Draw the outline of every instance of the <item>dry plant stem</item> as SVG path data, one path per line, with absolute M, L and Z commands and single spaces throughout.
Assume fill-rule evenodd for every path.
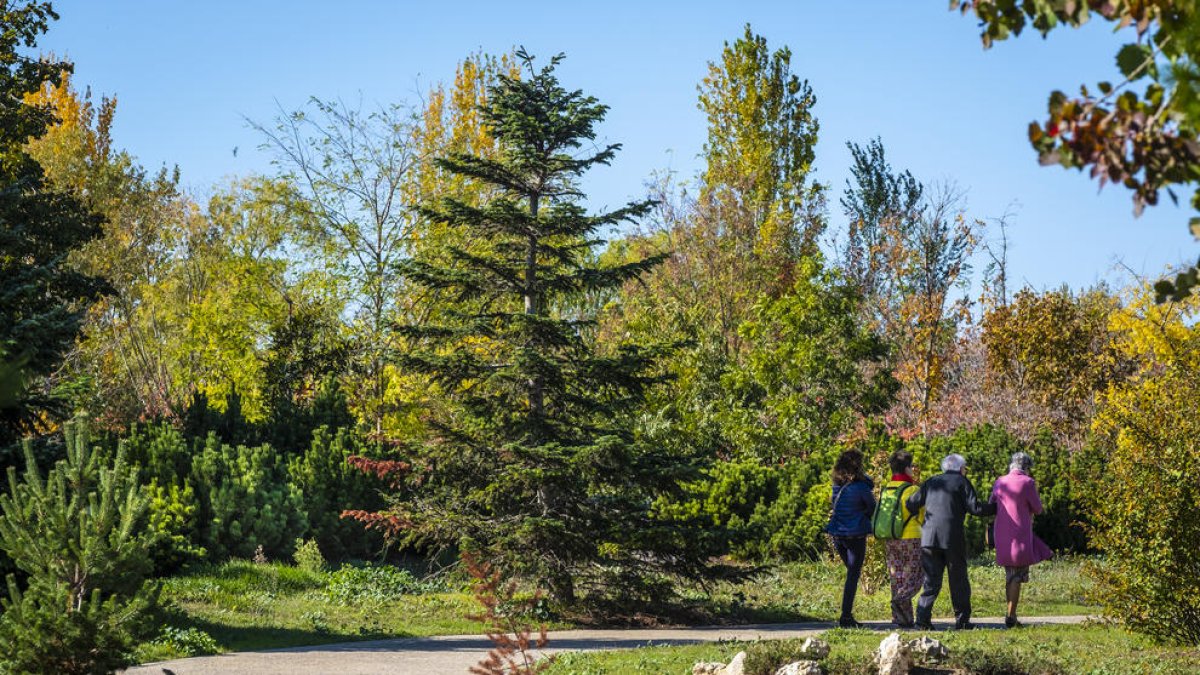
M 504 675 L 508 674 L 531 675 L 542 672 L 551 666 L 553 657 L 538 660 L 531 650 L 545 648 L 549 641 L 545 624 L 539 626 L 536 641 L 532 637 L 532 627 L 519 618 L 542 598 L 540 590 L 532 598 L 514 603 L 517 587 L 516 581 L 503 582 L 501 573 L 488 563 L 479 561 L 475 555 L 466 552 L 462 558 L 469 574 L 476 582 L 475 597 L 484 610 L 467 618 L 487 624 L 488 629 L 485 634 L 494 646 L 483 659 L 468 671 L 476 675 Z

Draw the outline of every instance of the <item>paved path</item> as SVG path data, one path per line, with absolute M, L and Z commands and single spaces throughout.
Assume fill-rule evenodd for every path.
M 343 643 L 265 651 L 233 653 L 148 664 L 125 671 L 127 675 L 311 675 L 372 675 L 383 674 L 462 675 L 492 647 L 489 641 L 479 635 L 459 635 Z M 569 630 L 551 632 L 548 652 L 632 648 L 650 645 L 665 645 L 732 640 L 776 639 L 811 636 L 834 627 L 831 623 L 783 624 L 665 629 Z M 1022 622 L 1029 625 L 1079 623 L 1089 618 L 1084 616 L 1022 617 Z M 982 628 L 1001 628 L 1003 619 L 975 619 Z M 866 622 L 870 629 L 886 632 L 893 629 L 889 622 Z M 949 628 L 950 622 L 937 622 L 938 628 Z

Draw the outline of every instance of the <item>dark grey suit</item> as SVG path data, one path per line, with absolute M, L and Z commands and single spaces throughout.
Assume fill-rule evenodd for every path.
M 959 472 L 945 472 L 929 479 L 906 502 L 911 513 L 923 507 L 927 510 L 922 530 L 922 565 L 925 575 L 924 589 L 917 605 L 916 620 L 920 625 L 930 623 L 934 603 L 941 589 L 944 573 L 948 575 L 952 604 L 958 626 L 969 623 L 971 612 L 971 592 L 967 569 L 964 521 L 967 514 L 978 516 L 995 515 L 997 505 L 981 501 L 970 481 Z

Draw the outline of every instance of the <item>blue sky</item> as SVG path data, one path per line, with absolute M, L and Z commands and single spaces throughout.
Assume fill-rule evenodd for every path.
M 119 98 L 114 140 L 148 167 L 179 164 L 187 187 L 201 194 L 229 176 L 270 170 L 269 157 L 256 149 L 260 142 L 243 117 L 269 122 L 279 108 L 297 108 L 311 96 L 384 103 L 414 100 L 433 83 L 450 78 L 458 61 L 476 49 L 498 54 L 520 44 L 536 55 L 568 54 L 558 73 L 565 86 L 583 89 L 612 107 L 600 139 L 625 145 L 613 167 L 596 169 L 584 184 L 595 206 L 611 205 L 642 196 L 649 175 L 668 168 L 692 176 L 705 135 L 704 119 L 696 107 L 696 86 L 727 40 L 737 39 L 747 21 L 775 47 L 790 47 L 793 71 L 813 86 L 821 129 L 816 177 L 831 186 L 831 222 L 844 222 L 837 205 L 850 160 L 844 143 L 881 136 L 893 164 L 928 182 L 952 180 L 966 191 L 970 215 L 988 220 L 1013 210 L 1009 264 L 1013 281 L 1044 289 L 1066 283 L 1078 288 L 1102 279 L 1128 281 L 1124 267 L 1151 277 L 1200 253 L 1187 231 L 1187 211 L 1163 204 L 1135 220 L 1127 190 L 1110 187 L 1098 192 L 1096 183 L 1080 173 L 1039 165 L 1024 136 L 1029 121 L 1043 118 L 1049 90 L 1075 91 L 1079 84 L 1118 79 L 1113 62 L 1118 45 L 1133 38 L 1099 22 L 1079 30 L 1058 30 L 1045 41 L 1034 32 L 983 51 L 974 20 L 947 10 L 946 0 L 726 2 L 421 2 L 270 0 L 167 2 L 159 0 L 59 0 L 54 6 L 62 16 L 41 43 L 43 48 L 76 61 L 76 84 Z

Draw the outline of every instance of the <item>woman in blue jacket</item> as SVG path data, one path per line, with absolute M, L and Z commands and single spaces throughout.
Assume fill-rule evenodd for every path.
M 840 455 L 832 471 L 832 510 L 827 532 L 833 537 L 835 548 L 847 571 L 843 592 L 839 626 L 853 629 L 862 625 L 853 618 L 853 607 L 865 556 L 867 535 L 871 530 L 871 517 L 875 508 L 872 481 L 864 474 L 862 453 L 857 450 L 847 450 Z

